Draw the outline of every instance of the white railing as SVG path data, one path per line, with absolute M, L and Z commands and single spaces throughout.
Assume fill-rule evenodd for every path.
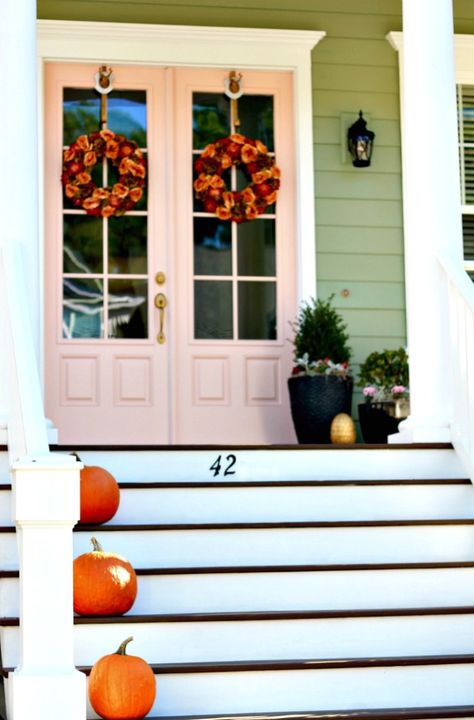
M 0 394 L 7 425 L 7 437 L 12 485 L 12 519 L 16 525 L 20 580 L 19 605 L 20 627 L 20 653 L 19 664 L 6 681 L 7 720 L 25 720 L 31 717 L 32 697 L 35 717 L 56 720 L 86 720 L 85 676 L 74 668 L 72 572 L 73 549 L 72 530 L 79 517 L 79 472 L 82 465 L 72 457 L 50 453 L 36 355 L 30 323 L 20 244 L 12 241 L 0 243 L 0 325 L 2 348 L 0 355 Z
M 14 462 L 20 457 L 31 455 L 46 455 L 49 451 L 46 425 L 43 409 L 36 357 L 27 304 L 20 243 L 10 242 L 0 244 L 0 306 L 3 350 L 2 355 L 2 371 L 3 396 L 6 403 L 8 442 L 10 463 Z
M 474 285 L 462 267 L 460 267 L 449 258 L 437 256 L 447 282 L 449 311 L 449 332 L 450 342 L 447 350 L 452 378 L 452 398 L 447 398 L 447 402 L 451 401 L 452 410 L 451 429 L 451 438 L 453 446 L 460 457 L 472 481 L 474 482 Z

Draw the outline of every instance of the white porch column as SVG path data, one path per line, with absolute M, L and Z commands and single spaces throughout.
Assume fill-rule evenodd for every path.
M 447 253 L 457 262 L 462 263 L 462 241 L 457 134 L 452 0 L 403 0 L 403 35 L 394 32 L 388 37 L 400 52 L 400 74 L 402 114 L 403 178 L 406 292 L 408 344 L 410 367 L 411 415 L 400 427 L 399 434 L 391 438 L 396 442 L 433 442 L 450 440 L 449 369 L 447 365 L 448 331 L 447 296 L 436 257 L 437 252 Z
M 20 562 L 20 652 L 19 665 L 6 681 L 6 694 L 8 717 L 12 720 L 86 720 L 86 679 L 83 673 L 75 670 L 73 652 L 73 548 L 72 529 L 79 517 L 79 471 L 82 466 L 74 457 L 49 454 L 20 461 L 12 467 L 13 517 L 16 524 Z
M 39 277 L 38 254 L 38 182 L 37 101 L 36 0 L 0 0 L 0 75 L 2 82 L 2 99 L 0 117 L 0 136 L 2 140 L 2 166 L 3 178 L 0 195 L 0 240 L 6 242 L 16 240 L 21 241 L 26 268 L 26 283 L 29 307 L 37 355 L 39 350 Z M 0 387 L 0 426 L 4 424 L 7 403 L 4 394 L 4 388 Z

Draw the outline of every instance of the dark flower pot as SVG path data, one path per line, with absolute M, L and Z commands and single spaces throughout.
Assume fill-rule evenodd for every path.
M 381 403 L 369 403 L 359 404 L 358 408 L 360 427 L 362 436 L 365 443 L 387 443 L 388 435 L 394 434 L 398 431 L 398 427 L 403 418 L 394 417 L 393 410 L 394 403 Z
M 322 376 L 295 376 L 288 379 L 288 385 L 292 418 L 299 443 L 306 444 L 321 444 L 330 443 L 330 429 L 331 423 L 335 416 L 340 413 L 351 414 L 353 382 L 352 378 L 342 379 L 336 376 Z

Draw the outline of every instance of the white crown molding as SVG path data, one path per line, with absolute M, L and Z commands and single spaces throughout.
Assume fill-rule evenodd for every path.
M 96 60 L 164 64 L 214 66 L 238 61 L 241 66 L 246 65 L 254 67 L 293 68 L 300 64 L 302 56 L 307 56 L 310 52 L 325 35 L 323 31 L 312 31 L 219 27 L 201 27 L 174 25 L 157 25 L 125 23 L 79 22 L 48 20 L 37 20 L 37 38 L 39 55 L 45 60 Z

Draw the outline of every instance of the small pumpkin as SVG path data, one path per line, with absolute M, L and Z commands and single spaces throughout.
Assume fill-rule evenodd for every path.
M 137 720 L 145 717 L 152 708 L 156 695 L 156 684 L 154 674 L 151 668 L 143 658 L 125 654 L 126 646 L 134 637 L 130 637 L 121 643 L 116 653 L 103 656 L 92 667 L 89 679 L 88 688 L 89 700 L 96 713 L 106 720 Z
M 80 472 L 80 524 L 100 524 L 108 521 L 115 515 L 118 509 L 120 501 L 120 490 L 117 482 L 113 475 L 104 468 L 97 466 L 87 466 L 86 464 Z M 79 461 L 81 460 L 77 454 L 73 453 Z
M 74 559 L 73 566 L 73 601 L 74 611 L 81 615 L 117 616 L 123 614 L 131 608 L 137 596 L 137 580 L 135 571 L 129 561 L 117 554 L 104 551 L 96 538 L 92 537 L 91 541 L 93 548 L 92 552 L 85 553 Z

